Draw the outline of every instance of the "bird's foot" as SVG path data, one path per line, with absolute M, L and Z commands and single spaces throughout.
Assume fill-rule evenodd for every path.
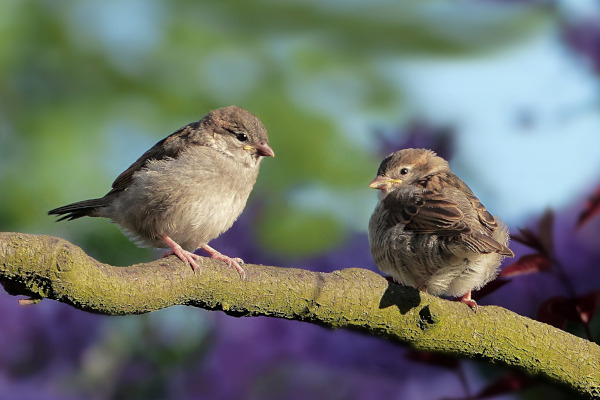
M 469 290 L 461 299 L 460 301 L 463 303 L 467 304 L 474 312 L 477 312 L 478 308 L 476 301 L 471 298 L 471 290 Z
M 183 249 L 180 245 L 175 242 L 168 236 L 165 235 L 160 238 L 173 250 L 165 252 L 162 256 L 162 258 L 169 256 L 174 254 L 183 261 L 189 263 L 193 270 L 196 271 L 200 268 L 196 261 L 200 259 L 200 256 L 198 255 Z
M 235 267 L 239 274 L 242 280 L 246 280 L 246 274 L 244 270 L 240 265 L 245 262 L 240 258 L 233 258 L 225 255 L 207 245 L 203 245 L 201 248 L 208 253 L 211 258 L 219 260 L 226 262 L 230 266 Z

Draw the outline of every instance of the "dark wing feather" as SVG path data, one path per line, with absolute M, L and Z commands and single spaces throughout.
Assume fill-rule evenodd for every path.
M 457 203 L 437 193 L 425 190 L 421 190 L 407 187 L 393 191 L 387 195 L 383 201 L 385 207 L 394 223 L 401 223 L 405 225 L 405 230 L 412 231 L 416 233 L 430 233 L 440 235 L 453 235 L 470 232 L 470 229 L 463 219 L 464 216 Z
M 498 223 L 494 217 L 486 208 L 471 190 L 468 185 L 452 174 L 455 179 L 451 179 L 446 182 L 455 182 L 455 187 L 465 194 L 467 199 L 476 212 L 479 221 L 488 234 L 473 232 L 470 235 L 463 237 L 463 243 L 473 251 L 479 253 L 487 253 L 494 252 L 505 256 L 514 257 L 514 253 L 505 245 L 498 242 L 490 236 L 498 229 Z
M 167 158 L 176 158 L 181 151 L 195 141 L 189 138 L 197 132 L 199 126 L 199 122 L 195 122 L 185 126 L 158 142 L 151 148 L 147 151 L 116 178 L 112 185 L 112 189 L 107 195 L 124 190 L 129 187 L 132 181 L 134 173 L 142 169 L 151 160 L 159 160 Z
M 403 223 L 405 231 L 411 231 L 415 233 L 432 234 L 448 237 L 453 241 L 457 240 L 464 244 L 471 251 L 482 254 L 494 252 L 503 255 L 512 256 L 512 252 L 505 246 L 494 239 L 489 235 L 475 231 L 465 222 L 464 215 L 458 203 L 437 192 L 407 187 L 396 190 L 388 194 L 383 201 L 393 223 Z M 473 194 L 473 196 L 482 207 L 484 212 L 477 211 L 480 219 L 488 214 L 495 225 L 495 219 L 485 209 Z M 486 225 L 482 220 L 483 226 L 488 227 L 491 223 Z
M 482 253 L 480 254 L 490 253 L 494 252 L 505 256 L 513 257 L 514 253 L 504 245 L 498 242 L 491 237 L 481 233 L 473 232 L 472 234 L 466 235 L 462 238 L 462 242 L 464 243 L 467 248 L 476 253 Z
M 81 201 L 56 208 L 47 212 L 50 215 L 55 215 L 62 216 L 57 221 L 77 219 L 86 216 L 94 216 L 97 210 L 108 205 L 108 202 L 106 198 L 101 198 L 97 199 L 93 199 Z
M 453 174 L 448 174 L 452 179 L 446 179 L 445 181 L 451 184 L 453 183 L 455 187 L 465 194 L 470 203 L 476 211 L 480 222 L 491 233 L 498 229 L 498 225 L 495 219 L 492 214 L 488 212 L 486 208 L 476 196 L 468 186 L 468 185 L 461 180 Z

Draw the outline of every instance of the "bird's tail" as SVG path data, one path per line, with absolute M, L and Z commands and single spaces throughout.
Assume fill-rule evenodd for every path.
M 105 198 L 99 198 L 95 199 L 86 200 L 70 204 L 60 207 L 48 211 L 48 215 L 54 215 L 63 216 L 56 221 L 68 220 L 72 220 L 86 216 L 98 216 L 97 211 L 101 208 L 106 206 L 107 202 Z

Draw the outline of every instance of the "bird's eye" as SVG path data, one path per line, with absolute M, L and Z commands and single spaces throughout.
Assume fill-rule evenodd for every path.
M 236 139 L 240 141 L 240 142 L 244 142 L 248 140 L 248 135 L 245 133 L 237 132 L 239 133 L 235 133 Z
M 400 170 L 400 174 L 402 175 L 406 175 L 409 171 L 407 168 L 403 168 Z

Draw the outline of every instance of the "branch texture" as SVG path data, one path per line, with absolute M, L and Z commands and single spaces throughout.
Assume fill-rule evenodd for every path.
M 365 269 L 346 269 L 328 273 L 246 264 L 247 279 L 243 282 L 235 270 L 218 261 L 203 258 L 201 270 L 194 273 L 191 268 L 175 257 L 124 267 L 117 267 L 104 264 L 88 256 L 78 247 L 60 238 L 17 233 L 0 233 L 0 278 L 9 294 L 57 300 L 86 311 L 110 315 L 140 314 L 176 305 L 189 305 L 211 310 L 221 310 L 233 316 L 268 316 L 306 321 L 330 328 L 348 328 L 406 344 L 415 349 L 447 353 L 507 365 L 567 386 L 578 393 L 591 398 L 600 398 L 600 346 L 547 325 L 495 306 L 480 307 L 476 314 L 465 304 L 440 299 L 409 288 L 390 283 L 377 274 Z

